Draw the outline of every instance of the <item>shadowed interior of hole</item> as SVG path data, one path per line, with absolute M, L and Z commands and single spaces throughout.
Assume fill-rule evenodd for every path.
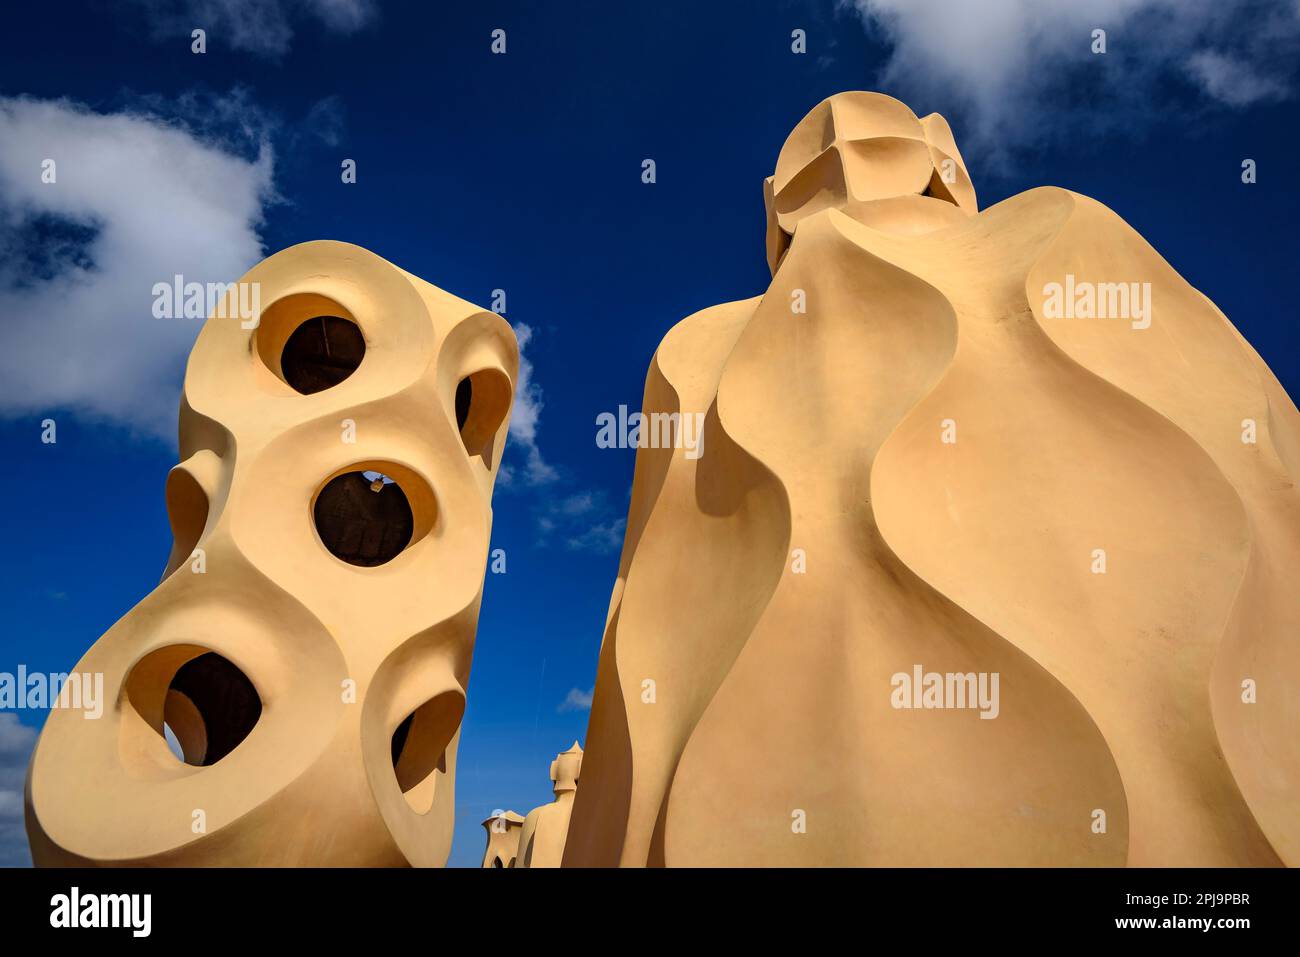
M 414 711 L 402 721 L 394 732 L 391 742 L 391 756 L 394 767 L 397 765 L 414 719 Z
M 467 377 L 461 380 L 457 388 L 455 399 L 455 410 L 458 430 L 463 430 L 468 417 L 471 406 L 473 389 L 471 379 Z
M 337 316 L 325 315 L 311 318 L 303 322 L 294 330 L 285 343 L 280 358 L 280 367 L 283 378 L 292 388 L 303 394 L 312 394 L 333 387 L 348 378 L 360 364 L 365 354 L 365 341 L 359 327 L 347 319 Z
M 339 475 L 329 481 L 317 496 L 313 512 L 317 532 L 326 548 L 339 559 L 357 566 L 370 567 L 385 564 L 402 552 L 410 542 L 414 531 L 414 516 L 406 495 L 398 483 L 384 476 L 375 479 L 367 477 L 371 473 L 356 471 Z
M 399 723 L 393 734 L 391 745 L 392 760 L 399 787 L 412 800 L 410 793 L 437 771 L 446 772 L 446 750 L 460 725 L 464 709 L 464 695 L 454 691 L 438 695 L 423 704 Z M 431 802 L 432 794 L 425 795 Z
M 164 704 L 164 727 L 171 730 L 182 752 L 185 763 L 204 767 L 213 765 L 233 751 L 252 731 L 261 715 L 262 707 L 260 697 L 252 683 L 240 669 L 226 658 L 214 652 L 207 652 L 189 660 L 177 670 L 168 687 Z
M 956 199 L 943 181 L 941 173 L 936 169 L 932 174 L 931 178 L 925 189 L 920 195 L 939 199 L 954 205 L 959 205 Z
M 207 497 L 195 478 L 182 467 L 172 469 L 167 478 L 165 493 L 166 505 L 173 536 L 173 546 L 163 577 L 168 576 L 192 555 L 207 522 L 209 505 Z
M 481 369 L 459 381 L 455 401 L 457 424 L 465 447 L 470 456 L 479 456 L 488 468 L 494 467 L 496 455 L 495 441 L 497 433 L 510 410 L 512 395 L 509 379 L 497 369 Z

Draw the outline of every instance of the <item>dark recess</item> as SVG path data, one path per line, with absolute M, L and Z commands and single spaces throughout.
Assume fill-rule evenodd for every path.
M 229 660 L 212 651 L 190 660 L 178 670 L 169 687 L 187 696 L 202 717 L 207 737 L 207 749 L 200 766 L 211 766 L 233 751 L 247 736 L 259 720 L 262 708 L 259 695 L 248 677 Z
M 391 742 L 391 754 L 392 762 L 395 768 L 399 761 L 415 716 L 414 711 L 399 724 L 394 733 Z
M 396 557 L 410 542 L 413 532 L 413 515 L 406 495 L 396 483 L 384 483 L 375 491 L 372 481 L 359 471 L 336 476 L 321 491 L 314 506 L 314 518 L 318 534 L 328 550 L 342 560 L 357 566 L 370 567 L 384 564 Z
M 359 327 L 349 320 L 334 316 L 319 316 L 306 321 L 297 327 L 286 342 L 281 355 L 281 372 L 286 382 L 299 393 L 312 394 L 333 387 L 348 378 L 359 366 L 365 353 L 365 342 Z
M 468 418 L 472 399 L 472 383 L 469 377 L 461 380 L 457 388 L 455 399 L 455 408 L 458 430 L 462 430 Z

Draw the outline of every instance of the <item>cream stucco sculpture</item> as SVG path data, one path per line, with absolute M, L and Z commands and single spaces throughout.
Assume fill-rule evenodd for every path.
M 1300 560 L 1300 414 L 1267 367 L 1224 316 L 1111 210 L 1065 189 L 1037 188 L 981 211 L 947 122 L 877 93 L 843 93 L 818 105 L 789 135 L 768 185 L 770 288 L 760 297 L 709 308 L 682 321 L 664 337 L 646 376 L 645 412 L 706 413 L 702 457 L 669 447 L 639 450 L 625 543 L 603 639 L 583 773 L 564 856 L 567 865 L 1273 865 L 1300 862 L 1300 598 L 1290 580 Z
M 507 810 L 494 814 L 481 822 L 487 834 L 487 843 L 482 864 L 482 868 L 505 869 L 512 869 L 516 867 L 519 851 L 521 831 L 525 818 L 513 811 Z
M 311 242 L 282 251 L 255 266 L 228 295 L 262 302 L 259 322 L 240 321 L 230 299 L 205 323 L 189 360 L 180 415 L 180 462 L 167 479 L 166 496 L 175 542 L 162 582 L 89 649 L 76 670 L 103 673 L 109 708 L 99 721 L 58 709 L 51 713 L 33 757 L 27 784 L 27 828 L 37 865 L 443 865 L 450 847 L 456 751 L 489 543 L 492 489 L 505 438 L 518 360 L 515 336 L 503 318 L 449 295 L 362 248 L 338 242 Z M 178 741 L 183 760 L 169 751 L 165 730 Z
M 531 811 L 524 820 L 519 839 L 518 867 L 527 868 L 556 868 L 562 866 L 564 847 L 581 771 L 583 752 L 577 741 L 569 749 L 558 754 L 550 767 L 550 779 L 553 785 L 554 800 Z

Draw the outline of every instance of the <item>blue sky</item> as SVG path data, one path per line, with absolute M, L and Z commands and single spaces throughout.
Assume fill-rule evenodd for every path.
M 508 318 L 525 329 L 530 388 L 506 457 L 511 476 L 495 497 L 494 546 L 507 549 L 508 574 L 487 577 L 461 746 L 454 864 L 478 864 L 484 841 L 480 821 L 498 806 L 525 812 L 550 798 L 547 769 L 554 753 L 583 738 L 608 596 L 616 572 L 635 452 L 595 446 L 597 414 L 639 404 L 647 363 L 661 336 L 685 314 L 765 289 L 762 187 L 787 132 L 817 101 L 844 89 L 877 89 L 949 118 L 984 207 L 1038 184 L 1068 187 L 1112 206 L 1235 322 L 1294 396 L 1300 379 L 1295 300 L 1297 193 L 1296 76 L 1300 3 L 1275 0 L 1162 0 L 998 0 L 908 4 L 898 0 L 612 4 L 602 2 L 383 4 L 316 0 L 129 1 L 115 5 L 14 4 L 0 36 L 0 486 L 9 551 L 0 580 L 0 670 L 62 671 L 156 583 L 171 545 L 161 489 L 175 457 L 174 417 L 186 352 L 199 324 L 160 336 L 144 330 L 153 283 L 176 272 L 231 281 L 265 254 L 310 239 L 354 241 L 458 296 L 487 306 L 494 289 L 506 290 Z M 25 862 L 20 811 L 22 771 L 42 712 L 0 713 L 0 864 Z M 54 205 L 27 173 L 51 142 L 101 159 Z M 43 418 L 58 420 L 58 444 L 39 442 Z M 208 52 L 192 54 L 190 30 L 208 29 Z M 357 184 L 340 183 L 342 159 L 357 160 Z M 506 30 L 507 54 L 489 52 L 493 29 Z M 657 183 L 641 183 L 642 159 L 656 160 Z M 1241 162 L 1256 160 L 1258 183 L 1242 184 Z M 1106 29 L 1107 53 L 1091 53 L 1093 29 Z M 807 31 L 807 54 L 791 52 L 793 29 Z

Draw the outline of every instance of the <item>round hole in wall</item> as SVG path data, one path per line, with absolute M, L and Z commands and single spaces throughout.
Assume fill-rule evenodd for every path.
M 197 645 L 171 645 L 148 654 L 134 667 L 126 683 L 127 698 L 138 715 L 161 737 L 170 751 L 185 764 L 204 768 L 215 764 L 235 750 L 253 730 L 262 715 L 262 700 L 251 680 L 238 666 L 222 655 Z
M 304 394 L 312 394 L 333 387 L 346 379 L 356 370 L 365 354 L 365 343 L 359 328 L 355 323 L 338 316 L 324 315 L 308 319 L 296 328 L 285 343 L 280 362 L 282 374 L 286 382 L 297 391 Z
M 318 495 L 313 511 L 317 530 L 323 544 L 333 555 L 353 565 L 369 567 L 385 564 L 403 551 L 411 541 L 414 525 L 414 518 L 408 499 L 399 485 L 385 476 L 368 477 L 365 472 L 348 472 L 329 481 Z
M 360 365 L 366 353 L 365 338 L 354 316 L 336 300 L 316 294 L 302 293 L 282 298 L 263 311 L 255 336 L 256 350 L 263 364 L 280 379 L 300 394 L 313 394 L 336 386 L 352 375 Z
M 320 542 L 332 555 L 349 564 L 362 567 L 375 567 L 391 561 L 426 534 L 432 526 L 436 512 L 433 494 L 426 480 L 412 469 L 392 462 L 367 461 L 341 469 L 325 480 L 311 504 L 312 519 Z

